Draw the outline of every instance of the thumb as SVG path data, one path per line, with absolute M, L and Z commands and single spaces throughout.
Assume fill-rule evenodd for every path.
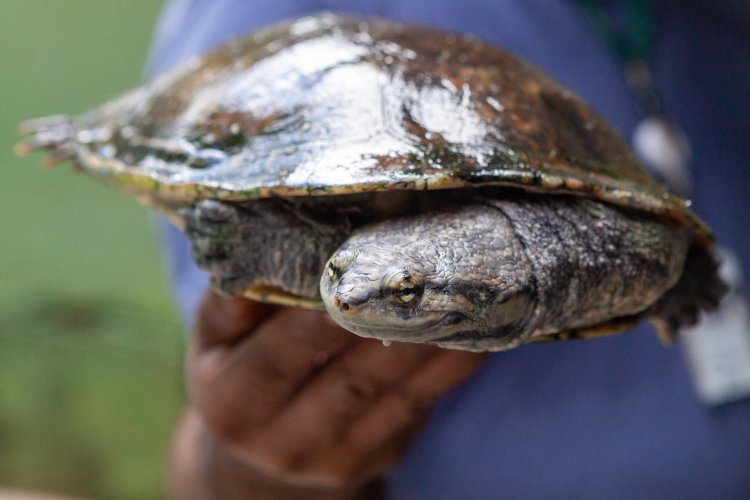
M 278 306 L 257 302 L 240 297 L 222 295 L 210 290 L 204 297 L 200 306 L 195 332 L 198 346 L 202 348 L 209 348 L 216 345 L 226 343 L 233 343 L 238 341 L 250 332 L 265 319 L 278 309 Z

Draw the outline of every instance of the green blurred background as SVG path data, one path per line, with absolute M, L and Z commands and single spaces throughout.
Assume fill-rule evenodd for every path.
M 166 287 L 152 215 L 129 198 L 72 172 L 67 165 L 43 172 L 39 155 L 19 160 L 12 153 L 18 123 L 26 118 L 59 113 L 79 113 L 137 84 L 161 2 L 153 0 L 0 0 L 0 255 L 0 488 L 25 488 L 95 498 L 164 498 L 164 465 L 170 434 L 183 401 L 181 374 L 182 331 Z

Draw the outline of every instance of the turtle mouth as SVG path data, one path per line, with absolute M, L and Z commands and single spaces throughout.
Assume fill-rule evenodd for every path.
M 475 322 L 471 315 L 463 311 L 458 311 L 446 304 L 436 308 L 416 308 L 400 307 L 373 293 L 360 293 L 356 295 L 348 293 L 338 297 L 333 283 L 329 280 L 324 280 L 321 286 L 321 295 L 326 308 L 332 319 L 342 327 L 362 337 L 411 342 L 428 342 L 452 332 L 469 322 Z
M 425 320 L 410 323 L 407 319 L 399 323 L 393 322 L 386 324 L 375 321 L 359 321 L 351 317 L 344 317 L 340 314 L 331 314 L 334 320 L 345 328 L 360 336 L 385 340 L 406 341 L 425 341 L 434 340 L 435 335 L 429 335 L 433 333 L 444 335 L 446 327 L 450 329 L 450 325 L 455 325 L 471 319 L 470 317 L 460 312 L 426 311 L 433 319 Z

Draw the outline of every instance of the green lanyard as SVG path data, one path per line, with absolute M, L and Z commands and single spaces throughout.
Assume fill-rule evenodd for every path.
M 602 0 L 575 0 L 585 14 L 590 24 L 598 33 L 625 69 L 628 83 L 635 97 L 639 109 L 644 116 L 663 116 L 663 110 L 652 81 L 647 62 L 652 48 L 654 29 L 652 6 L 652 0 L 623 0 L 623 23 L 617 24 Z
M 690 149 L 687 138 L 680 128 L 664 110 L 653 82 L 648 64 L 654 37 L 654 22 L 651 0 L 622 0 L 623 16 L 622 23 L 617 23 L 603 0 L 575 0 L 591 24 L 624 68 L 627 82 L 641 116 L 641 121 L 636 127 L 633 137 L 633 146 L 638 155 L 676 191 L 684 196 L 692 193 L 692 176 L 690 170 Z
M 618 26 L 601 1 L 595 0 L 577 0 L 578 4 L 586 14 L 591 25 L 596 28 L 622 63 L 628 64 L 638 60 L 645 61 L 648 57 L 651 48 L 653 37 L 653 18 L 650 0 L 625 0 L 624 5 L 624 27 Z

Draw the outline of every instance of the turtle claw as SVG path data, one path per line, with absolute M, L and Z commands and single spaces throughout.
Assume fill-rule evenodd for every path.
M 193 257 L 200 268 L 218 275 L 225 273 L 236 274 L 241 267 L 241 251 L 242 246 L 241 225 L 242 213 L 240 209 L 228 204 L 212 200 L 201 200 L 191 208 L 180 211 L 180 215 L 185 219 L 186 234 L 191 239 Z
M 250 281 L 247 275 L 221 274 L 223 275 L 214 275 L 211 281 L 213 288 L 229 295 L 239 295 L 246 289 L 248 284 Z
M 655 304 L 649 310 L 652 316 L 651 320 L 660 338 L 668 345 L 672 343 L 677 336 L 679 330 L 696 324 L 700 318 L 702 311 L 710 312 L 718 307 L 721 299 L 729 290 L 728 286 L 723 280 L 718 272 L 719 260 L 710 250 L 698 245 L 694 245 L 689 249 L 682 275 L 678 283 Z
M 38 150 L 46 150 L 49 154 L 43 164 L 48 168 L 75 156 L 78 147 L 75 141 L 76 130 L 73 124 L 73 119 L 67 116 L 59 115 L 25 121 L 19 128 L 19 132 L 27 137 L 15 146 L 15 153 L 20 156 L 24 156 Z
M 238 223 L 240 217 L 239 213 L 239 209 L 233 206 L 213 200 L 200 200 L 195 206 L 197 217 L 206 222 L 216 224 L 220 226 L 226 224 Z

